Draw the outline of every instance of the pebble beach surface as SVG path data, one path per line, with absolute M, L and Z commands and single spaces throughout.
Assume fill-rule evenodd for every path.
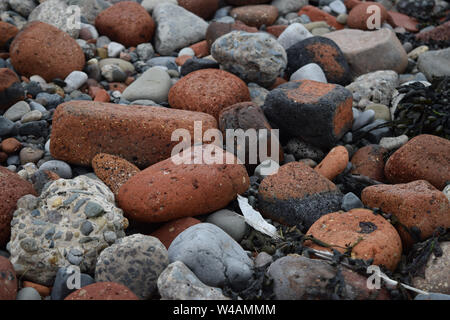
M 372 1 L 345 0 L 0 0 L 0 300 L 331 300 L 411 300 L 450 299 L 450 4 L 443 0 L 384 0 Z M 392 279 L 417 289 L 413 291 L 383 283 L 379 288 L 369 286 L 369 266 L 375 266 Z M 255 139 L 224 139 L 230 130 L 256 132 Z M 73 275 L 79 278 L 80 288 L 67 287 Z M 268 149 L 270 160 L 254 147 Z M 260 213 L 259 224 L 248 215 Z M 186 142 L 183 154 L 178 149 L 181 141 Z M 205 151 L 217 162 L 207 161 Z

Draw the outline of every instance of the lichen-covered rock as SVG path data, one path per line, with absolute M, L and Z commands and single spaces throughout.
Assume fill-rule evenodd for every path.
M 74 265 L 80 267 L 81 272 L 93 273 L 98 256 L 102 250 L 112 244 L 117 239 L 125 236 L 124 230 L 128 225 L 128 220 L 123 217 L 122 210 L 115 206 L 113 193 L 100 181 L 91 179 L 85 176 L 80 176 L 72 180 L 60 179 L 47 186 L 39 198 L 29 195 L 21 198 L 17 204 L 17 209 L 11 222 L 12 227 L 10 244 L 11 260 L 17 267 L 17 273 L 30 281 L 45 285 L 51 285 L 59 268 Z
M 168 266 L 161 274 L 158 279 L 158 290 L 162 300 L 228 300 L 230 299 L 222 294 L 222 289 L 208 286 L 201 282 L 195 274 L 181 261 L 175 261 Z
M 98 259 L 95 270 L 95 278 L 96 282 L 109 281 L 125 285 L 129 288 L 141 299 L 148 299 L 155 293 L 159 276 L 169 263 L 167 250 L 161 242 L 157 238 L 140 234 L 135 234 L 118 240 L 116 243 L 102 251 Z
M 232 31 L 217 39 L 213 44 L 211 48 L 212 55 L 221 65 L 226 70 L 237 75 L 245 81 L 257 83 L 265 87 L 271 86 L 287 65 L 287 56 L 283 47 L 270 35 L 266 33 L 252 33 L 241 31 Z

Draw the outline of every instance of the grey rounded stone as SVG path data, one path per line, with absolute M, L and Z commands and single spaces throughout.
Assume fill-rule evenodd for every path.
M 287 63 L 287 56 L 284 48 L 268 33 L 250 33 L 242 31 L 233 31 L 218 38 L 213 44 L 211 48 L 211 53 L 215 60 L 219 62 L 223 69 L 235 74 L 245 81 L 250 82 L 254 82 L 264 87 L 268 87 L 272 85 L 276 79 L 286 67 Z
M 208 286 L 201 282 L 195 274 L 181 261 L 175 261 L 168 266 L 160 275 L 157 282 L 158 290 L 162 300 L 228 300 L 230 299 L 222 294 L 222 289 Z
M 76 39 L 79 34 L 79 29 L 76 28 L 76 24 L 72 21 L 73 10 L 71 10 L 65 1 L 59 0 L 46 0 L 34 9 L 30 14 L 28 18 L 28 22 L 35 21 L 40 21 L 52 25 L 61 30 L 67 33 L 72 37 Z
M 380 104 L 371 104 L 367 106 L 366 105 L 365 111 L 369 110 L 373 110 L 375 113 L 375 119 L 379 119 L 387 121 L 390 121 L 391 119 L 391 115 L 390 110 L 387 106 Z
M 178 54 L 178 57 L 185 55 L 194 56 L 195 54 L 194 50 L 188 47 L 185 47 L 187 48 L 183 48 Z
M 113 64 L 109 64 L 102 67 L 101 70 L 102 76 L 109 82 L 123 82 L 127 79 L 127 74 L 118 66 Z
M 115 58 L 119 56 L 120 52 L 124 51 L 126 48 L 122 44 L 115 42 L 110 42 L 108 45 L 107 49 L 108 51 L 108 57 L 113 58 Z
M 249 281 L 253 274 L 253 262 L 239 244 L 219 227 L 209 223 L 200 223 L 185 230 L 176 237 L 168 249 L 170 262 L 181 261 L 205 284 L 211 286 L 220 287 L 228 283 L 236 290 L 241 290 L 247 287 Z
M 19 152 L 20 161 L 22 165 L 30 162 L 35 163 L 41 159 L 44 155 L 44 151 L 42 150 L 29 147 L 24 147 L 26 148 L 21 149 L 20 154 Z
M 139 44 L 136 48 L 136 52 L 138 56 L 141 61 L 146 61 L 152 58 L 154 55 L 155 54 L 154 49 L 151 43 L 141 43 L 143 44 Z
M 10 120 L 2 116 L 0 116 L 0 136 L 5 136 L 9 135 L 12 131 L 14 127 L 14 123 Z
M 42 164 L 38 169 L 42 171 L 46 170 L 54 172 L 60 177 L 64 179 L 68 179 L 72 178 L 72 170 L 70 166 L 66 163 L 62 161 L 58 160 L 51 160 Z
M 434 78 L 439 77 L 450 76 L 450 48 L 445 48 L 447 49 L 435 50 L 426 52 L 421 54 L 418 59 L 417 67 L 426 77 L 430 82 Z
M 416 288 L 424 291 L 431 292 L 446 294 L 450 294 L 450 274 L 448 271 L 450 267 L 450 241 L 446 241 L 439 244 L 442 251 L 442 255 L 438 258 L 433 251 L 428 260 L 424 269 L 424 277 L 417 276 L 412 279 L 412 285 Z
M 343 210 L 348 211 L 352 209 L 359 208 L 364 208 L 364 206 L 362 202 L 354 193 L 350 192 L 346 194 L 345 194 L 342 200 L 342 204 L 341 206 Z
M 344 26 L 347 22 L 348 16 L 348 14 L 344 13 L 339 14 L 336 18 L 336 21 L 339 23 L 343 24 Z
M 96 265 L 95 276 L 95 281 L 110 281 L 120 283 L 126 286 L 141 299 L 149 299 L 157 291 L 157 281 L 159 276 L 169 264 L 168 254 L 166 248 L 157 238 L 140 234 L 135 234 L 121 239 L 111 246 L 102 251 L 99 257 Z
M 34 121 L 38 121 L 42 119 L 42 112 L 41 112 L 37 110 L 33 110 L 25 114 L 21 119 L 21 123 L 25 123 Z
M 329 5 L 330 9 L 335 13 L 339 15 L 340 14 L 345 14 L 347 11 L 346 7 L 342 1 L 340 0 L 333 0 Z
M 139 78 L 126 88 L 122 95 L 123 98 L 129 100 L 129 101 L 142 100 L 142 99 L 155 101 L 156 103 L 167 102 L 168 98 L 168 94 L 170 89 L 172 85 L 171 79 L 167 72 L 158 67 L 152 67 L 142 74 Z
M 354 120 L 352 128 L 352 131 L 355 131 L 373 122 L 375 118 L 375 111 L 370 109 L 368 110 L 367 110 L 358 115 L 358 117 Z
M 446 186 L 443 190 L 443 192 L 449 200 L 450 202 L 450 184 Z
M 248 86 L 252 102 L 253 102 L 260 107 L 264 105 L 264 103 L 265 99 L 269 92 L 270 91 L 262 87 L 255 83 L 249 83 Z
M 231 210 L 224 209 L 215 212 L 208 216 L 206 222 L 216 225 L 238 242 L 240 242 L 246 233 L 247 227 L 244 217 Z
M 282 45 L 282 47 L 286 50 L 290 47 L 298 42 L 299 42 L 308 38 L 313 37 L 313 36 L 303 25 L 303 24 L 298 23 L 294 23 L 290 25 L 280 34 L 278 38 L 278 42 Z
M 42 300 L 40 295 L 38 291 L 35 289 L 31 287 L 26 287 L 21 289 L 20 289 L 17 294 L 16 300 Z
M 402 136 L 394 137 L 385 137 L 380 140 L 380 146 L 390 151 L 391 150 L 397 149 L 399 148 L 408 142 L 409 138 L 405 135 L 400 135 Z
M 67 85 L 67 86 L 70 90 L 71 91 L 79 89 L 88 79 L 88 75 L 85 73 L 81 71 L 73 71 L 64 80 Z
M 275 174 L 277 173 L 280 167 L 280 165 L 275 161 L 271 159 L 267 159 L 262 162 L 255 168 L 254 175 L 262 179 L 270 175 Z
M 169 55 L 177 50 L 188 46 L 204 39 L 208 27 L 208 23 L 198 16 L 185 9 L 182 7 L 169 3 L 161 3 L 154 8 L 153 13 L 153 18 L 155 21 L 157 26 L 154 38 L 154 40 L 156 51 L 162 55 Z
M 273 258 L 268 253 L 264 252 L 261 252 L 256 256 L 255 261 L 255 267 L 258 268 L 264 267 L 269 265 L 273 262 Z
M 141 4 L 149 13 L 152 13 L 153 9 L 159 4 L 164 3 L 169 3 L 177 5 L 178 4 L 177 0 L 143 0 Z
M 24 17 L 28 17 L 29 15 L 37 5 L 36 4 L 34 0 L 8 0 L 10 6 L 14 11 L 18 13 Z
M 275 0 L 270 4 L 276 7 L 278 9 L 279 15 L 284 15 L 290 12 L 295 12 L 299 11 L 302 7 L 308 4 L 308 0 Z
M 107 65 L 115 65 L 119 67 L 123 71 L 128 74 L 131 74 L 135 72 L 135 69 L 133 65 L 129 62 L 125 60 L 116 58 L 106 58 L 108 59 L 103 59 L 98 62 L 98 65 L 100 69 Z
M 31 109 L 28 103 L 24 101 L 19 101 L 21 102 L 18 102 L 12 106 L 5 112 L 3 116 L 7 119 L 14 121 L 20 120 L 25 114 L 31 111 Z
M 328 83 L 325 75 L 321 67 L 318 65 L 314 63 L 309 63 L 300 68 L 290 76 L 290 81 L 301 80 L 311 80 L 324 83 Z
M 64 268 L 59 268 L 56 274 L 53 285 L 51 293 L 51 300 L 62 300 L 71 293 L 77 290 L 76 288 L 69 289 L 69 285 L 71 287 L 75 284 L 75 273 L 78 271 L 73 267 L 62 267 Z M 90 284 L 95 283 L 94 279 L 89 275 L 84 273 L 80 273 L 80 289 Z

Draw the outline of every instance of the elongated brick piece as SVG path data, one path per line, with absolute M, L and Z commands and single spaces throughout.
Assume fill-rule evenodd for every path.
M 171 141 L 173 131 L 177 129 L 185 129 L 189 131 L 192 144 L 194 137 L 194 121 L 200 121 L 204 131 L 213 128 L 217 128 L 217 123 L 214 117 L 204 113 L 149 106 L 125 106 L 107 103 L 86 101 L 71 101 L 59 105 L 54 113 L 50 150 L 53 157 L 73 164 L 90 166 L 92 160 L 97 153 L 105 153 L 121 157 L 133 163 L 139 167 L 144 168 L 170 157 L 173 148 L 179 141 Z

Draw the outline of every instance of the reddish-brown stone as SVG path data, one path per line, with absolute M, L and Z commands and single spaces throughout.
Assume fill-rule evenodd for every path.
M 416 34 L 416 39 L 421 40 L 426 42 L 433 41 L 450 41 L 450 21 L 448 21 L 443 24 L 429 31 L 421 33 Z
M 22 145 L 17 139 L 13 138 L 7 138 L 1 142 L 1 149 L 8 154 L 12 154 L 18 151 L 22 148 Z
M 155 29 L 155 22 L 146 10 L 138 3 L 130 1 L 124 1 L 114 5 L 101 12 L 96 18 L 95 25 L 100 34 L 108 36 L 112 40 L 120 43 L 127 47 L 136 46 L 141 43 L 150 42 L 153 36 Z
M 247 25 L 253 27 L 259 28 L 263 25 L 270 26 L 277 20 L 278 16 L 278 10 L 275 6 L 269 5 L 252 5 L 248 6 L 237 7 L 231 10 L 230 15 L 234 18 L 243 22 Z
M 353 156 L 351 160 L 353 166 L 352 173 L 361 175 L 366 176 L 377 181 L 385 182 L 384 169 L 385 166 L 384 157 L 388 151 L 384 148 L 377 145 L 369 145 L 359 149 Z
M 195 14 L 203 18 L 203 19 L 207 19 L 211 18 L 214 13 L 216 12 L 219 7 L 219 0 L 178 0 L 178 5 Z
M 291 162 L 282 166 L 277 173 L 266 177 L 259 186 L 259 208 L 261 213 L 266 217 L 288 225 L 296 225 L 301 222 L 305 227 L 310 227 L 314 221 L 324 214 L 338 210 L 340 206 L 342 195 L 337 187 L 330 181 L 305 164 L 300 162 Z
M 188 228 L 196 224 L 201 223 L 201 221 L 197 219 L 190 217 L 187 217 L 174 220 L 165 224 L 160 228 L 150 235 L 157 238 L 162 242 L 164 246 L 168 249 L 173 240 L 182 232 Z
M 232 24 L 217 22 L 212 22 L 209 26 L 206 33 L 205 38 L 210 49 L 215 40 L 224 35 L 235 30 L 239 31 L 254 32 L 258 32 L 258 28 L 248 26 L 241 21 L 237 20 L 236 22 Z
M 361 198 L 365 205 L 374 208 L 379 208 L 384 212 L 394 214 L 399 223 L 396 226 L 405 246 L 409 246 L 414 240 L 415 231 L 420 231 L 420 235 L 416 235 L 422 240 L 426 239 L 431 236 L 436 229 L 441 226 L 445 228 L 450 228 L 450 203 L 444 193 L 438 190 L 425 180 L 418 180 L 407 184 L 387 185 L 376 185 L 365 188 L 362 193 Z
M 41 22 L 36 21 L 29 24 L 17 35 L 11 45 L 10 49 L 11 61 L 14 67 L 19 73 L 28 77 L 35 75 L 39 75 L 48 81 L 58 78 L 63 79 L 73 71 L 84 69 L 85 57 L 83 51 L 76 41 L 66 33 L 51 25 Z
M 278 38 L 281 34 L 288 26 L 286 25 L 273 25 L 266 28 L 266 31 L 271 34 Z
M 396 27 L 402 27 L 406 30 L 412 32 L 418 32 L 417 24 L 420 23 L 414 18 L 413 18 L 401 13 L 392 11 L 388 11 L 387 14 L 387 21 L 391 26 Z
M 185 65 L 184 64 L 187 60 L 192 59 L 192 56 L 188 55 L 184 55 L 180 56 L 175 59 L 175 63 L 179 66 Z
M 375 14 L 371 11 L 367 12 L 368 7 L 375 5 L 380 8 L 380 22 L 381 24 L 385 22 L 387 18 L 387 11 L 383 5 L 379 3 L 375 2 L 367 1 L 369 2 L 364 2 L 357 5 L 349 12 L 347 20 L 347 26 L 351 28 L 363 30 L 369 30 L 368 26 L 367 26 L 369 18 Z
M 311 235 L 315 238 L 327 244 L 332 245 L 334 249 L 343 253 L 347 250 L 347 246 L 354 245 L 351 252 L 351 257 L 355 259 L 361 259 L 366 260 L 373 259 L 373 264 L 378 265 L 383 265 L 392 271 L 395 270 L 401 258 L 402 248 L 402 243 L 399 235 L 393 226 L 380 215 L 374 214 L 371 210 L 363 209 L 354 209 L 347 212 L 340 211 L 328 214 L 323 216 L 314 223 L 308 231 L 306 235 Z M 322 250 L 331 251 L 331 248 L 323 247 L 312 241 L 306 241 L 305 245 L 317 250 Z
M 249 173 L 253 173 L 258 164 L 265 160 L 260 158 L 259 156 L 259 151 L 263 144 L 266 144 L 267 155 L 273 159 L 272 148 L 272 139 L 276 148 L 279 148 L 278 152 L 279 156 L 276 160 L 280 163 L 283 159 L 284 155 L 280 142 L 275 136 L 272 138 L 271 133 L 272 129 L 260 107 L 252 102 L 241 102 L 228 107 L 220 112 L 219 119 L 219 127 L 221 130 L 224 138 L 226 138 L 226 130 L 236 130 L 241 129 L 245 131 L 249 130 L 255 130 L 255 138 L 257 142 L 256 146 L 251 144 L 250 140 L 246 140 L 245 147 L 245 159 L 241 159 L 248 170 Z M 234 154 L 239 157 L 239 153 L 242 149 L 242 146 L 238 140 L 234 148 Z M 250 159 L 251 150 L 256 150 L 258 155 L 252 154 L 256 158 Z M 266 130 L 267 134 L 259 130 Z M 252 159 L 253 163 L 249 163 Z
M 169 91 L 169 103 L 173 108 L 193 111 L 204 112 L 212 115 L 218 120 L 220 111 L 229 106 L 240 102 L 251 101 L 249 90 L 245 82 L 236 76 L 228 72 L 217 69 L 204 69 L 195 71 L 180 79 Z
M 4 49 L 7 42 L 11 39 L 15 37 L 19 31 L 19 29 L 13 25 L 2 21 L 0 21 L 0 50 Z
M 7 154 L 4 152 L 0 152 L 0 164 L 4 163 L 6 162 L 8 158 L 8 154 Z
M 313 22 L 318 21 L 324 21 L 329 25 L 339 30 L 344 28 L 344 25 L 341 24 L 337 22 L 336 17 L 335 17 L 330 14 L 323 11 L 318 8 L 311 5 L 305 5 L 298 13 L 298 15 L 306 14 Z
M 0 166 L 0 246 L 4 245 L 9 241 L 10 231 L 10 223 L 14 210 L 15 212 L 17 201 L 23 196 L 29 194 L 36 195 L 35 191 L 30 183 L 11 171 L 4 167 Z
M 385 167 L 385 175 L 388 180 L 393 183 L 404 183 L 422 179 L 428 181 L 441 191 L 450 179 L 450 141 L 440 137 L 432 135 L 423 134 L 413 138 L 394 153 L 388 160 Z
M 152 166 L 140 172 L 127 181 L 119 190 L 118 203 L 130 219 L 145 222 L 162 222 L 180 218 L 210 213 L 223 208 L 239 194 L 245 193 L 249 186 L 249 178 L 244 166 L 237 164 L 237 159 L 232 155 L 213 145 L 192 147 L 192 148 Z M 227 164 L 226 157 L 233 160 L 233 164 Z M 219 161 L 214 161 L 208 154 L 212 154 Z M 211 146 L 212 150 L 208 150 Z
M 315 167 L 315 171 L 316 171 L 328 179 L 332 180 L 338 175 L 344 171 L 348 163 L 349 159 L 348 151 L 345 147 L 341 146 L 337 146 L 331 150 L 323 160 Z
M 203 41 L 196 43 L 190 46 L 190 47 L 194 52 L 196 57 L 201 58 L 209 55 L 210 54 L 208 44 L 206 40 L 203 40 Z
M 347 9 L 350 10 L 356 6 L 357 5 L 362 3 L 362 1 L 358 0 L 344 0 L 344 3 Z
M 106 102 L 106 103 L 110 102 L 110 97 L 107 91 L 103 89 L 99 89 L 95 94 L 94 101 L 99 102 Z
M 136 166 L 124 159 L 120 157 L 103 153 L 99 153 L 93 158 L 92 162 L 92 166 L 96 175 L 105 183 L 114 194 L 117 197 L 120 187 L 133 176 L 140 171 Z
M 119 156 L 133 163 L 139 167 L 144 168 L 170 157 L 172 149 L 177 145 L 179 141 L 171 141 L 171 137 L 174 130 L 182 128 L 186 129 L 190 132 L 193 142 L 194 122 L 201 121 L 204 130 L 218 127 L 215 119 L 209 115 L 202 113 L 150 106 L 125 106 L 114 104 L 84 101 L 70 101 L 57 107 L 53 119 L 50 150 L 53 157 L 75 164 L 90 166 L 95 155 L 99 153 L 106 153 Z
M 270 87 L 270 90 L 272 90 L 276 88 L 284 83 L 288 82 L 287 80 L 280 77 L 277 77 L 275 80 L 274 84 Z
M 0 300 L 15 300 L 16 298 L 18 287 L 18 282 L 15 271 L 12 264 L 6 257 L 0 256 Z
M 24 98 L 24 94 L 17 94 L 11 92 L 13 86 L 20 87 L 20 80 L 15 72 L 8 68 L 0 68 L 0 111 L 7 109 L 15 103 L 22 100 Z
M 64 300 L 139 300 L 137 296 L 128 288 L 122 284 L 111 282 L 99 282 L 83 287 L 67 296 Z

